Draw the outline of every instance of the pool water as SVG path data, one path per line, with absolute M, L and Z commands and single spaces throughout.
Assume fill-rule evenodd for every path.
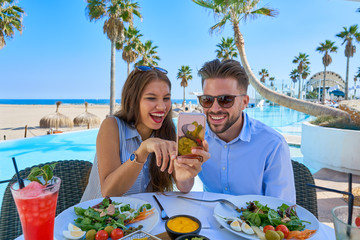
M 96 149 L 96 137 L 99 129 L 89 130 L 35 137 L 17 140 L 0 141 L 0 181 L 10 179 L 15 173 L 11 157 L 15 157 L 19 170 L 38 164 L 48 162 L 59 160 L 65 160 L 76 159 L 80 160 L 93 161 Z M 250 108 L 245 110 L 249 115 L 263 122 L 284 134 L 301 135 L 301 122 L 310 120 L 310 116 L 282 107 L 265 107 L 263 108 Z M 301 162 L 303 157 L 299 147 L 290 146 L 290 151 L 292 159 Z M 7 184 L 0 184 L 0 203 Z M 309 169 L 313 172 L 316 171 Z
M 246 111 L 249 116 L 258 120 L 275 129 L 279 132 L 283 134 L 290 135 L 294 135 L 301 136 L 301 128 L 302 122 L 306 121 L 310 121 L 314 119 L 314 117 L 301 112 L 296 111 L 285 107 L 279 106 L 268 106 L 264 107 L 247 108 Z

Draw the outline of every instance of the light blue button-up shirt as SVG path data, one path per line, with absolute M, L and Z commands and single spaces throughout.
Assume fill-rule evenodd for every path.
M 273 129 L 258 121 L 249 117 L 244 111 L 243 113 L 243 127 L 238 137 L 227 143 L 219 138 L 207 127 L 205 138 L 209 144 L 209 151 L 212 157 L 202 165 L 202 171 L 198 174 L 204 185 L 204 191 L 237 195 L 246 195 L 250 194 L 271 196 L 280 198 L 296 204 L 296 196 L 292 164 L 291 163 L 289 147 L 283 136 Z

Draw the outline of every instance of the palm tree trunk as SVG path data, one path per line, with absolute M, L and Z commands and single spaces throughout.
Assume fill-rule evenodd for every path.
M 348 88 L 349 80 L 348 82 L 349 70 L 349 62 L 350 56 L 348 56 L 347 59 L 347 64 L 346 73 L 345 88 L 345 100 L 348 100 Z
M 127 76 L 129 76 L 130 70 L 130 62 L 127 62 Z
M 300 75 L 298 81 L 299 79 L 299 86 L 298 95 L 298 99 L 302 99 L 301 96 L 301 78 Z
M 183 88 L 183 103 L 185 103 L 185 85 Z
M 237 22 L 233 22 L 234 36 L 236 45 L 238 49 L 241 61 L 246 72 L 249 78 L 250 84 L 255 88 L 258 93 L 267 99 L 276 103 L 282 106 L 311 115 L 316 116 L 324 115 L 341 116 L 350 119 L 350 115 L 346 112 L 339 109 L 329 107 L 309 102 L 302 100 L 295 99 L 282 94 L 276 92 L 263 86 L 253 73 L 249 64 L 247 60 L 245 50 L 244 43 L 244 39 L 241 33 Z
M 325 100 L 326 86 L 326 65 L 324 65 L 324 76 L 323 85 L 323 89 L 322 93 L 323 91 L 321 103 L 324 105 L 325 104 Z
M 113 115 L 115 108 L 115 41 L 111 41 L 111 71 L 110 78 L 111 76 L 110 83 L 110 115 Z

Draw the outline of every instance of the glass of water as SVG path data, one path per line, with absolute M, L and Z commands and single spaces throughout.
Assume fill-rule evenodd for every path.
M 355 225 L 355 220 L 357 216 L 360 216 L 360 207 L 356 206 L 353 207 L 352 221 L 351 225 L 347 225 L 348 219 L 348 206 L 339 206 L 332 209 L 332 214 L 334 223 L 336 238 L 338 240 L 360 240 L 360 228 Z

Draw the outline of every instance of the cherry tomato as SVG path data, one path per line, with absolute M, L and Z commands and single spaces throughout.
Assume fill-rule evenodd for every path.
M 263 232 L 265 233 L 269 230 L 275 231 L 275 228 L 271 225 L 267 225 L 263 228 Z
M 278 225 L 275 230 L 278 231 L 280 231 L 284 233 L 284 238 L 288 238 L 287 237 L 289 233 L 289 229 L 284 225 Z
M 109 236 L 107 232 L 105 230 L 101 230 L 97 232 L 95 238 L 97 240 L 107 240 Z
M 355 220 L 355 224 L 359 229 L 360 227 L 360 216 L 359 216 L 358 217 L 357 216 Z
M 114 229 L 111 233 L 111 239 L 113 240 L 117 240 L 123 237 L 124 235 L 124 234 L 122 230 L 123 229 L 118 228 Z

